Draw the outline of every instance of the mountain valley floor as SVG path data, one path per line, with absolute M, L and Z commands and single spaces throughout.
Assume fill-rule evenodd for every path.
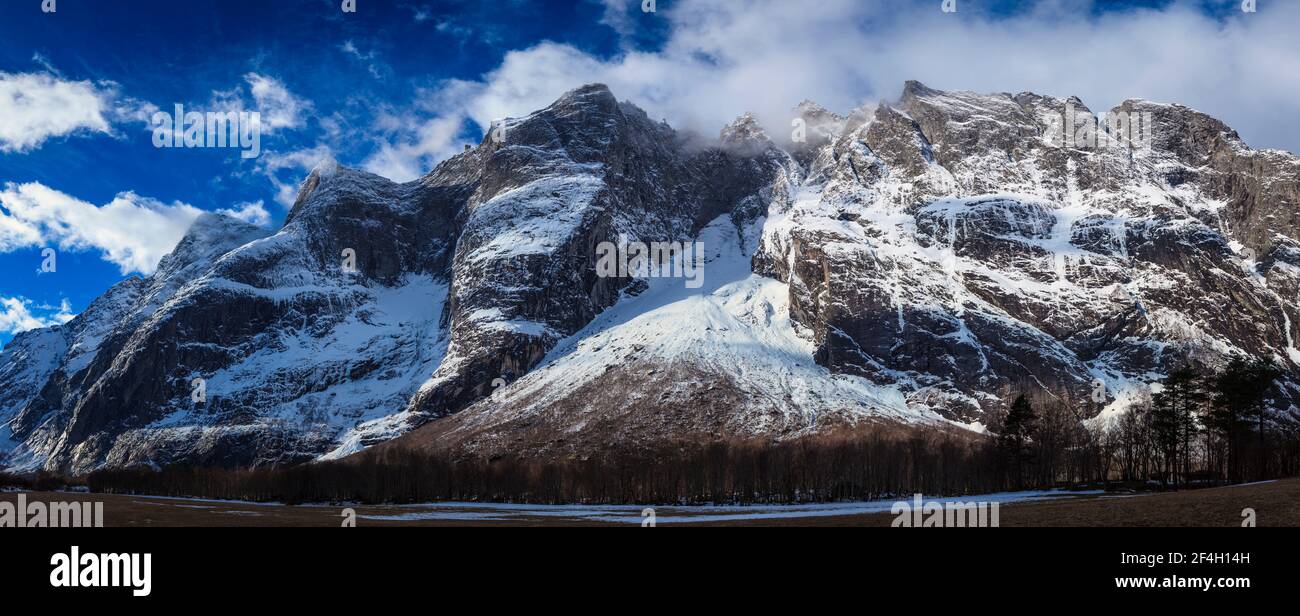
M 73 492 L 25 492 L 26 502 L 103 502 L 106 527 L 283 527 L 290 526 L 341 527 L 346 508 L 353 510 L 357 526 L 640 526 L 645 512 L 642 505 L 538 505 L 475 503 L 436 503 L 409 505 L 302 505 Z M 1154 527 L 1240 527 L 1244 508 L 1255 509 L 1258 526 L 1300 526 L 1300 479 L 1286 479 L 1238 485 L 1171 492 L 1129 494 L 1097 492 L 1033 491 L 934 499 L 941 501 L 987 501 L 1000 503 L 1000 526 Z M 889 512 L 894 500 L 800 505 L 655 507 L 656 526 L 890 526 L 895 516 Z M 19 492 L 0 493 L 0 501 L 16 503 Z

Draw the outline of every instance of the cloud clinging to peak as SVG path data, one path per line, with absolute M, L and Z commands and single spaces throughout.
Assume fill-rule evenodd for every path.
M 913 78 L 938 89 L 1077 95 L 1098 111 L 1133 97 L 1186 104 L 1224 120 L 1254 146 L 1300 150 L 1300 41 L 1289 32 L 1300 19 L 1300 3 L 1260 3 L 1256 14 L 1232 9 L 1215 16 L 1205 13 L 1202 2 L 1176 1 L 1160 9 L 1095 10 L 1105 6 L 1086 0 L 1041 0 L 1013 14 L 981 13 L 979 4 L 959 0 L 957 13 L 943 13 L 938 2 L 827 0 L 812 5 L 781 0 L 679 0 L 649 13 L 608 1 L 604 22 L 625 37 L 666 19 L 667 37 L 654 51 L 625 48 L 612 57 L 599 57 L 564 43 L 545 42 L 507 53 L 500 64 L 477 81 L 447 81 L 450 104 L 422 117 L 427 126 L 417 137 L 396 135 L 370 167 L 398 172 L 402 180 L 429 169 L 430 161 L 455 152 L 457 136 L 444 128 L 467 118 L 486 131 L 493 119 L 526 114 L 548 104 L 564 92 L 585 83 L 604 82 L 619 96 L 678 127 L 712 135 L 744 111 L 754 111 L 770 131 L 789 131 L 790 108 L 808 98 L 842 114 L 866 103 L 897 98 L 905 81 Z

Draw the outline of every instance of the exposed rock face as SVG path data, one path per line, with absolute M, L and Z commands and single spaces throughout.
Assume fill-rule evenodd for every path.
M 792 310 L 817 330 L 819 362 L 837 372 L 859 374 L 880 382 L 914 381 L 908 400 L 930 404 L 945 399 L 949 416 L 973 422 L 1017 391 L 1040 389 L 1075 406 L 1086 406 L 1096 378 L 1107 384 L 1109 402 L 1186 356 L 1210 368 L 1233 351 L 1268 357 L 1296 369 L 1294 268 L 1241 257 L 1290 251 L 1296 232 L 1284 224 L 1263 224 L 1238 212 L 1266 210 L 1276 219 L 1295 220 L 1294 192 L 1300 173 L 1291 154 L 1251 151 L 1222 123 L 1186 108 L 1130 100 L 1115 111 L 1150 113 L 1154 124 L 1152 150 L 1062 148 L 1045 140 L 1046 115 L 1087 108 L 1077 99 L 939 92 L 909 81 L 897 107 L 885 106 L 831 147 L 823 184 L 805 186 L 785 224 L 770 224 L 759 269 L 790 281 Z M 1298 390 L 1284 387 L 1278 404 L 1288 408 Z M 1265 166 L 1275 173 L 1261 180 L 1252 171 Z
M 1234 351 L 1271 358 L 1292 372 L 1272 396 L 1275 408 L 1294 411 L 1300 367 L 1300 161 L 1285 152 L 1251 150 L 1223 123 L 1184 107 L 1129 100 L 1115 110 L 1151 117 L 1151 150 L 1066 148 L 1046 139 L 1049 118 L 1084 102 L 1038 95 L 941 92 L 910 81 L 899 100 L 838 115 L 807 101 L 793 111 L 799 138 L 785 150 L 772 142 L 753 117 L 743 116 L 707 145 L 684 137 L 597 85 L 573 90 L 547 108 L 494 128 L 483 142 L 407 185 L 332 165 L 311 173 L 282 229 L 271 234 L 216 215 L 203 217 L 151 277 L 122 281 L 69 324 L 20 334 L 0 354 L 0 453 L 6 466 L 84 471 L 105 465 L 195 463 L 254 466 L 341 456 L 421 427 L 407 440 L 487 454 L 581 455 L 616 442 L 807 433 L 867 422 L 984 424 L 1015 393 L 1028 392 L 1096 413 L 1093 392 L 1103 383 L 1108 411 L 1121 410 L 1176 361 L 1215 367 Z M 703 287 L 687 288 L 679 278 L 600 277 L 596 264 L 602 242 L 694 242 L 705 246 Z
M 482 159 L 481 183 L 465 204 L 451 277 L 451 295 L 448 307 L 451 341 L 447 358 L 412 401 L 412 408 L 431 417 L 455 412 L 490 393 L 497 379 L 512 380 L 533 368 L 558 341 L 573 334 L 614 303 L 629 279 L 599 277 L 595 268 L 599 243 L 677 241 L 694 237 L 705 223 L 722 214 L 753 217 L 761 213 L 760 203 L 745 201 L 770 183 L 784 160 L 767 139 L 750 134 L 734 134 L 719 147 L 690 152 L 669 127 L 651 122 L 642 110 L 618 102 L 605 86 L 588 86 L 569 93 L 546 109 L 498 127 L 474 154 Z

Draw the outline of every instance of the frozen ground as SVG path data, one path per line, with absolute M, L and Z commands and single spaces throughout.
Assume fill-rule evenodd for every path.
M 639 524 L 645 521 L 646 505 L 540 505 L 462 502 L 439 502 L 402 506 L 410 512 L 387 515 L 359 515 L 361 519 L 400 521 L 436 520 L 441 521 L 505 521 L 513 519 L 548 518 L 583 521 Z M 903 499 L 834 503 L 821 503 L 794 505 L 735 505 L 659 506 L 653 507 L 656 524 L 688 522 L 692 523 L 862 515 L 889 512 L 895 503 L 905 501 L 912 505 L 912 497 Z M 1049 500 L 1100 495 L 1103 491 L 1076 491 L 1048 490 L 1039 491 L 1008 492 L 945 498 L 926 497 L 925 502 L 972 502 L 1005 503 Z

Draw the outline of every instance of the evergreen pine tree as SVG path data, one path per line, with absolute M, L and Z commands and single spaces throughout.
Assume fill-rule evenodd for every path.
M 1023 463 L 1027 455 L 1027 446 L 1035 429 L 1037 418 L 1034 410 L 1023 394 L 1016 397 L 1003 423 L 1003 429 L 999 439 L 1001 447 L 1011 460 L 1011 465 L 1014 470 L 1015 484 L 1018 490 L 1023 484 Z
M 1162 391 L 1153 397 L 1153 426 L 1157 442 L 1164 457 L 1166 478 L 1173 478 L 1177 487 L 1180 478 L 1185 481 L 1191 470 L 1191 444 L 1199 429 L 1197 419 L 1206 403 L 1207 397 L 1202 377 L 1190 367 L 1182 367 L 1172 371 L 1162 383 Z
M 1257 478 L 1266 478 L 1268 474 L 1266 459 L 1266 427 L 1267 409 L 1265 397 L 1273 381 L 1281 375 L 1280 370 L 1265 360 L 1236 357 L 1214 381 L 1214 427 L 1224 433 L 1228 443 L 1232 480 L 1244 481 L 1244 469 L 1241 454 L 1243 436 L 1253 423 L 1257 432 L 1258 442 L 1257 461 L 1255 474 Z

